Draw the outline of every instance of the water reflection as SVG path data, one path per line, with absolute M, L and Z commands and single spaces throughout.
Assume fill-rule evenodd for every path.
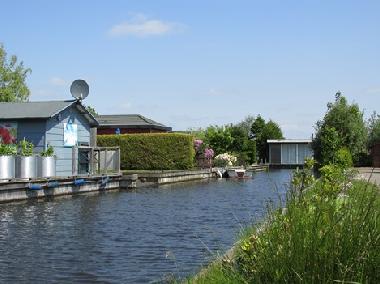
M 265 212 L 265 205 L 268 200 L 278 200 L 278 195 L 283 196 L 286 190 L 284 183 L 289 181 L 290 172 L 285 170 L 256 174 L 252 180 L 222 180 L 206 182 L 187 183 L 142 189 L 131 192 L 110 192 L 105 194 L 76 196 L 71 198 L 59 198 L 46 202 L 29 202 L 21 204 L 0 204 L 0 282 L 19 282 L 24 281 L 28 283 L 54 282 L 59 283 L 80 282 L 103 283 L 145 283 L 161 279 L 166 275 L 184 276 L 194 272 L 218 253 L 222 253 L 232 245 L 240 228 L 253 221 L 261 218 Z

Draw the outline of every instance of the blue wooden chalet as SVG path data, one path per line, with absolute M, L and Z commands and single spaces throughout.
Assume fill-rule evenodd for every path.
M 80 146 L 92 146 L 96 143 L 91 135 L 91 128 L 96 128 L 98 124 L 97 120 L 89 113 L 79 100 L 69 100 L 65 101 L 22 102 L 12 103 L 0 103 L 0 128 L 4 133 L 8 134 L 7 139 L 13 143 L 25 139 L 35 144 L 35 153 L 43 151 L 49 146 L 53 146 L 56 157 L 56 176 L 71 176 L 76 173 L 78 166 L 78 155 L 74 154 L 73 147 Z M 0 142 L 6 143 L 4 140 Z M 0 140 L 2 139 L 0 134 Z

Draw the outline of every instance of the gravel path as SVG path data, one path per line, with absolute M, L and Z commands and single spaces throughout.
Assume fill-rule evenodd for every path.
M 358 168 L 356 168 L 359 172 L 359 178 L 367 180 L 369 180 L 374 183 L 378 185 L 380 185 L 380 168 L 362 167 Z

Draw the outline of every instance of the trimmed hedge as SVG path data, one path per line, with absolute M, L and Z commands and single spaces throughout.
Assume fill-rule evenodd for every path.
M 193 138 L 191 135 L 170 133 L 154 133 L 150 134 L 136 134 L 114 135 L 97 135 L 97 142 L 98 146 L 103 147 L 119 146 L 121 153 L 121 169 L 156 170 L 186 170 L 192 168 L 195 154 L 193 147 Z

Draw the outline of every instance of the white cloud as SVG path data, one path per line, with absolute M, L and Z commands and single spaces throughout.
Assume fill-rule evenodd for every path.
M 130 19 L 126 21 L 119 24 L 114 25 L 108 32 L 109 35 L 113 37 L 125 37 L 132 36 L 139 37 L 158 36 L 172 33 L 179 32 L 183 29 L 183 25 L 178 23 L 171 22 L 167 22 L 156 19 L 150 19 L 146 16 L 142 14 L 137 14 Z
M 217 90 L 215 88 L 211 88 L 208 90 L 208 94 L 211 96 L 218 96 L 222 94 Z
M 50 84 L 54 86 L 63 86 L 67 85 L 67 84 L 66 80 L 63 79 L 59 77 L 52 77 L 50 80 Z

